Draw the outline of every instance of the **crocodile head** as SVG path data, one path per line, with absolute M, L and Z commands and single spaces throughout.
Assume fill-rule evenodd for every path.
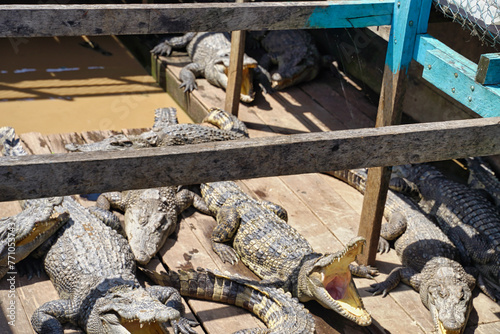
M 463 333 L 472 307 L 471 303 L 472 299 L 472 290 L 475 282 L 474 278 L 462 270 L 458 271 L 448 266 L 444 266 L 436 270 L 434 276 L 422 283 L 420 290 L 420 294 L 423 304 L 430 310 L 436 330 L 440 333 L 445 334 L 458 334 Z M 471 281 L 472 288 L 466 283 Z M 467 275 L 469 278 L 464 279 Z
M 23 259 L 50 237 L 70 218 L 67 212 L 57 212 L 53 207 L 61 203 L 62 197 L 43 199 L 31 200 L 29 206 L 20 213 L 11 217 L 0 219 L 0 265 L 7 265 L 8 248 L 15 244 L 15 249 L 16 263 Z
M 371 316 L 365 308 L 351 275 L 349 265 L 355 260 L 357 255 L 361 253 L 366 240 L 361 237 L 356 237 L 349 242 L 344 249 L 335 253 L 326 254 L 307 261 L 302 268 L 299 275 L 299 290 L 298 294 L 301 301 L 315 300 L 320 303 L 323 307 L 333 310 L 348 319 L 362 326 L 367 326 L 371 324 Z
M 135 258 L 138 263 L 143 265 L 147 264 L 150 260 L 159 250 L 165 242 L 168 236 L 173 233 L 177 225 L 177 216 L 174 211 L 169 210 L 167 203 L 169 202 L 154 198 L 145 198 L 139 200 L 135 205 L 127 209 L 124 219 L 125 221 L 124 230 Z
M 300 63 L 296 66 L 294 66 L 285 70 L 285 69 L 280 68 L 271 75 L 271 86 L 273 89 L 280 90 L 299 83 L 309 81 L 315 78 L 319 72 L 319 66 L 313 63 L 311 64 L 304 64 Z
M 126 284 L 113 287 L 97 300 L 90 314 L 87 324 L 87 333 L 94 333 L 116 334 L 135 333 L 163 333 L 162 328 L 168 321 L 179 318 L 180 312 L 163 304 L 158 300 L 154 298 L 143 288 Z
M 205 78 L 212 84 L 227 90 L 228 75 L 230 56 L 230 49 L 223 49 L 218 51 L 216 56 L 210 63 L 205 70 Z M 244 54 L 243 61 L 241 84 L 240 100 L 245 103 L 249 103 L 253 101 L 255 97 L 255 93 L 253 87 L 253 69 L 257 67 L 258 62 L 254 59 Z

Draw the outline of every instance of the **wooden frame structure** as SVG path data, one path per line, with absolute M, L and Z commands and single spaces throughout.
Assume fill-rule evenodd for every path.
M 387 166 L 474 156 L 500 154 L 500 87 L 494 78 L 498 78 L 498 55 L 486 55 L 479 68 L 425 33 L 432 0 L 333 0 L 328 2 L 244 3 L 109 5 L 5 5 L 0 7 L 0 37 L 19 38 L 41 36 L 60 36 L 141 34 L 198 31 L 228 31 L 268 29 L 352 28 L 391 24 L 392 28 L 390 37 L 378 114 L 375 129 L 350 130 L 254 139 L 244 142 L 224 142 L 144 150 L 139 152 L 102 152 L 44 155 L 0 158 L 0 201 L 82 193 L 112 191 L 169 185 L 324 171 L 347 168 L 370 167 L 367 190 L 358 234 L 367 237 L 368 249 L 360 263 L 374 263 L 388 180 Z M 423 77 L 482 116 L 493 118 L 388 127 L 399 122 L 407 68 L 413 58 L 425 66 Z

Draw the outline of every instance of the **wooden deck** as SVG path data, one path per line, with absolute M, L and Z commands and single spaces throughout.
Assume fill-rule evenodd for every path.
M 240 105 L 239 118 L 248 125 L 251 137 L 282 135 L 296 133 L 367 127 L 374 126 L 376 107 L 366 99 L 365 93 L 347 78 L 326 69 L 315 81 L 271 95 L 258 95 L 253 105 Z M 357 234 L 362 202 L 362 195 L 349 186 L 325 174 L 305 174 L 298 175 L 264 178 L 239 181 L 240 185 L 253 196 L 281 204 L 288 212 L 290 224 L 306 237 L 317 252 L 334 252 Z M 432 321 L 429 312 L 421 303 L 419 295 L 408 286 L 400 285 L 386 297 L 372 296 L 365 291 L 373 280 L 355 278 L 356 283 L 367 309 L 373 314 L 373 324 L 368 327 L 359 327 L 311 302 L 306 305 L 315 316 L 317 333 L 428 333 L 433 331 Z M 202 267 L 216 268 L 249 276 L 253 276 L 241 263 L 235 266 L 223 264 L 211 250 L 209 237 L 216 221 L 211 217 L 189 210 L 183 216 L 177 233 L 170 237 L 160 252 L 164 262 L 172 269 L 182 269 Z M 29 319 L 34 310 L 43 303 L 58 297 L 46 275 L 29 281 L 23 277 L 15 277 L 15 298 L 9 298 L 9 283 L 5 278 L 0 281 L 0 333 L 31 333 Z M 263 325 L 257 318 L 245 311 L 228 305 L 190 299 L 186 303 L 190 317 L 195 316 L 203 325 L 196 328 L 197 333 L 230 333 L 243 328 L 251 328 Z M 198 81 L 199 89 L 188 97 L 177 89 L 178 83 L 176 78 L 181 67 L 187 61 L 183 54 L 169 59 L 168 71 L 157 70 L 167 78 L 166 85 L 170 94 L 198 121 L 207 107 L 224 107 L 224 91 L 209 85 L 203 78 Z M 102 139 L 111 132 L 87 132 L 44 136 L 36 133 L 20 134 L 24 145 L 32 154 L 64 152 L 64 144 L 71 141 L 90 142 Z M 474 296 L 474 309 L 470 316 L 466 333 L 500 333 L 500 306 L 476 290 Z M 374 280 L 382 281 L 392 269 L 401 263 L 392 249 L 388 254 L 378 256 L 376 265 L 381 274 Z M 20 210 L 18 203 L 0 203 L 0 216 L 12 215 Z M 9 302 L 15 300 L 15 327 L 9 325 Z M 157 259 L 150 263 L 151 268 L 160 265 Z M 68 333 L 79 331 L 68 326 Z M 94 203 L 79 199 L 88 206 Z M 130 133 L 139 130 L 123 130 Z

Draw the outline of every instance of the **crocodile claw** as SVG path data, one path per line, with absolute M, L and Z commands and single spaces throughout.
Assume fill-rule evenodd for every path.
M 150 52 L 156 55 L 163 55 L 168 56 L 170 55 L 172 51 L 172 47 L 166 43 L 162 42 L 155 46 Z
M 239 256 L 233 248 L 227 245 L 219 243 L 213 242 L 212 245 L 214 251 L 220 258 L 224 263 L 230 263 L 231 265 L 235 265 L 239 260 Z
M 178 319 L 180 320 L 171 320 L 170 322 L 175 334 L 180 334 L 178 333 L 187 334 L 196 334 L 197 332 L 191 328 L 199 325 L 198 321 L 188 319 L 183 317 L 182 317 Z
M 377 283 L 370 285 L 370 288 L 367 288 L 366 291 L 372 293 L 373 295 L 377 295 L 382 294 L 382 297 L 386 297 L 389 291 L 387 287 L 383 283 Z
M 378 248 L 377 250 L 380 254 L 387 253 L 390 251 L 390 246 L 389 242 L 385 239 L 381 237 L 379 239 Z
M 183 88 L 184 88 L 184 93 L 194 91 L 192 90 L 198 89 L 196 82 L 184 82 L 178 87 Z

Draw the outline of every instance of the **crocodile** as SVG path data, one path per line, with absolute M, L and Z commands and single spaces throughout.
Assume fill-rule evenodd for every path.
M 285 293 L 282 289 L 264 285 L 252 280 L 236 275 L 224 274 L 216 270 L 200 268 L 186 271 L 152 271 L 145 268 L 141 268 L 152 281 L 160 285 L 171 286 L 179 290 L 181 296 L 220 302 L 241 307 L 253 313 L 263 321 L 268 328 L 247 329 L 236 332 L 240 334 L 247 333 L 259 333 L 280 334 L 284 333 L 295 334 L 312 334 L 315 330 L 315 322 L 308 310 L 295 298 L 288 292 Z
M 117 209 L 125 213 L 123 228 L 135 258 L 138 263 L 143 265 L 147 264 L 163 245 L 169 235 L 173 233 L 177 226 L 177 220 L 180 213 L 192 205 L 201 212 L 209 214 L 209 211 L 201 197 L 192 191 L 175 186 L 157 188 L 104 193 L 99 196 L 96 203 L 98 207 L 106 210 Z
M 160 147 L 229 140 L 241 139 L 248 136 L 237 131 L 228 130 L 187 123 L 181 124 L 177 124 L 176 112 L 176 108 L 160 108 L 155 110 L 155 122 L 151 130 L 142 133 L 138 135 L 126 135 L 122 134 L 114 135 L 97 142 L 84 144 L 69 143 L 64 146 L 68 151 L 77 152 L 100 151 L 109 151 L 131 149 L 139 149 L 151 147 Z M 210 123 L 217 125 L 214 115 L 227 114 L 225 111 L 217 108 L 212 108 L 204 121 Z M 230 118 L 230 116 L 225 117 Z
M 475 157 L 466 159 L 467 163 L 467 167 L 469 171 L 468 183 L 471 188 L 484 190 L 485 193 L 492 201 L 497 207 L 500 211 L 500 181 L 495 175 L 495 174 L 483 159 L 479 157 Z
M 41 245 L 59 229 L 62 225 L 66 223 L 69 217 L 67 212 L 55 212 L 55 206 L 60 204 L 62 197 L 41 199 L 18 214 L 13 216 L 0 219 L 0 279 L 8 272 L 16 272 L 12 264 L 18 263 L 32 253 L 35 249 Z
M 430 311 L 436 331 L 440 333 L 463 333 L 472 307 L 472 292 L 476 283 L 475 278 L 458 262 L 460 258 L 457 248 L 430 218 L 422 212 L 416 204 L 409 198 L 402 194 L 389 190 L 387 195 L 384 214 L 387 221 L 381 225 L 381 252 L 387 251 L 388 240 L 396 240 L 394 244 L 396 252 L 401 261 L 402 265 L 393 269 L 385 281 L 371 285 L 368 291 L 377 294 L 382 293 L 384 297 L 402 281 L 419 292 L 422 302 Z M 366 169 L 336 171 L 329 173 L 354 187 L 363 194 L 365 193 Z
M 136 267 L 134 258 L 126 239 L 98 218 L 89 210 L 70 197 L 64 197 L 62 204 L 55 209 L 69 212 L 70 220 L 58 230 L 55 240 L 44 258 L 44 267 L 61 299 L 47 302 L 36 309 L 31 318 L 32 327 L 38 333 L 63 333 L 62 323 L 69 322 L 82 328 L 87 333 L 127 333 L 141 328 L 141 332 L 167 332 L 168 321 L 175 330 L 184 333 L 193 333 L 190 327 L 198 324 L 183 317 L 183 309 L 180 294 L 174 288 L 158 286 L 143 288 L 139 283 L 135 275 Z
M 137 262 L 146 265 L 163 245 L 168 236 L 174 232 L 177 226 L 177 220 L 180 213 L 192 205 L 201 212 L 209 214 L 209 211 L 205 203 L 198 194 L 190 190 L 175 186 L 166 187 L 103 193 L 98 197 L 96 205 L 103 210 L 117 209 L 125 213 L 123 228 Z M 165 108 L 156 110 L 153 131 L 174 134 L 182 138 L 182 142 L 188 144 L 249 137 L 245 124 L 235 117 L 218 108 L 212 108 L 203 121 L 204 126 L 196 124 L 185 124 L 187 127 L 179 128 L 175 108 Z M 102 147 L 98 144 L 89 148 Z M 210 128 L 205 125 L 211 125 L 218 128 Z M 105 146 L 108 142 L 103 142 Z
M 307 31 L 301 30 L 273 30 L 262 32 L 253 32 L 252 36 L 259 41 L 266 53 L 259 59 L 259 63 L 262 68 L 266 70 L 265 73 L 269 80 L 273 89 L 280 90 L 299 83 L 312 80 L 318 75 L 321 65 L 321 58 L 318 50 L 313 41 L 312 37 Z
M 40 199 L 32 201 L 32 205 L 16 215 L 0 219 L 0 279 L 9 271 L 13 272 L 17 271 L 10 265 L 17 264 L 24 259 L 53 235 L 68 219 L 68 215 L 65 211 L 59 213 L 55 211 L 55 206 L 59 205 L 62 200 L 61 196 L 50 198 Z M 0 127 L 0 140 L 1 152 L 3 156 L 22 156 L 27 154 L 20 142 L 19 138 L 16 138 L 15 130 L 11 127 Z
M 181 83 L 180 87 L 184 88 L 184 92 L 190 92 L 197 88 L 196 78 L 201 76 L 207 79 L 209 83 L 220 88 L 227 89 L 228 79 L 227 74 L 229 66 L 231 45 L 230 38 L 230 34 L 226 32 L 191 32 L 181 36 L 169 37 L 154 47 L 151 52 L 157 55 L 170 55 L 173 48 L 176 49 L 186 48 L 188 54 L 192 62 L 181 69 L 180 76 Z M 253 71 L 259 71 L 257 61 L 244 53 L 243 59 L 242 80 L 240 98 L 242 102 L 249 103 L 253 101 L 255 97 L 253 86 Z
M 258 201 L 243 192 L 236 183 L 229 181 L 200 184 L 202 196 L 211 212 L 216 217 L 217 225 L 212 234 L 212 248 L 222 261 L 235 264 L 239 259 L 267 284 L 284 289 L 303 302 L 315 300 L 324 307 L 332 310 L 362 326 L 368 326 L 371 322 L 371 316 L 365 309 L 351 276 L 351 271 L 367 277 L 376 274 L 376 270 L 370 267 L 356 267 L 350 264 L 362 250 L 365 240 L 360 237 L 352 239 L 344 249 L 335 253 L 323 254 L 314 252 L 308 241 L 286 222 L 287 216 L 285 209 L 268 201 Z
M 392 178 L 390 188 L 399 191 L 406 189 L 405 185 L 409 184 L 414 188 L 418 189 L 420 196 L 419 207 L 426 213 L 434 217 L 438 225 L 459 250 L 462 264 L 466 266 L 472 265 L 479 271 L 476 278 L 478 287 L 493 300 L 498 300 L 500 296 L 500 214 L 489 200 L 483 196 L 481 191 L 472 189 L 466 185 L 449 179 L 434 167 L 428 164 L 396 166 L 394 170 L 399 177 Z

